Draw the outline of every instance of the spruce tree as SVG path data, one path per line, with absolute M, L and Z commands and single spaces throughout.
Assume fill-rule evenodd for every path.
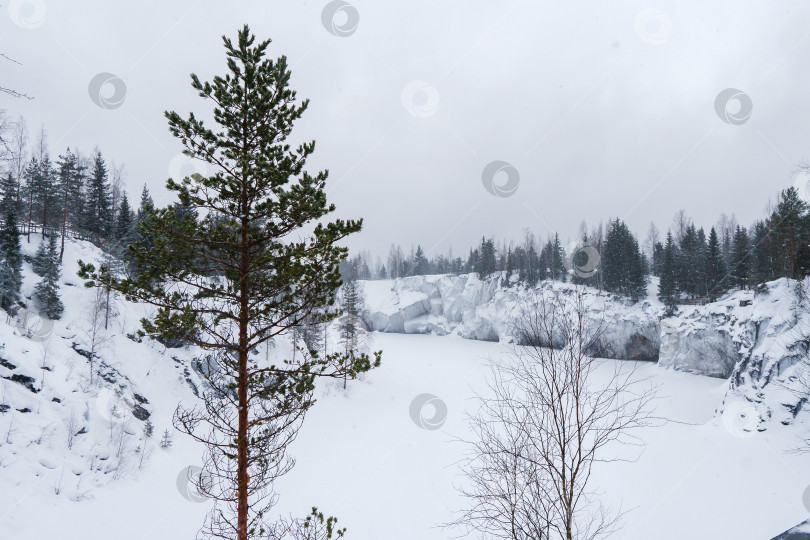
M 48 244 L 47 251 L 46 265 L 42 277 L 43 279 L 35 286 L 35 295 L 39 301 L 48 317 L 53 320 L 59 319 L 64 311 L 64 307 L 59 295 L 59 279 L 61 274 L 60 267 L 56 236 L 51 234 L 47 240 Z
M 235 42 L 224 36 L 228 73 L 205 83 L 192 74 L 192 86 L 213 110 L 214 128 L 192 113 L 185 119 L 175 112 L 166 112 L 171 132 L 183 143 L 187 156 L 207 161 L 217 172 L 209 177 L 197 175 L 167 182 L 167 188 L 200 213 L 178 221 L 173 208 L 153 209 L 137 227 L 152 237 L 150 249 L 137 241 L 129 248 L 136 270 L 118 280 L 91 265 L 80 262 L 80 274 L 92 286 L 105 286 L 157 307 L 150 318 L 142 320 L 144 333 L 182 339 L 208 350 L 216 367 L 206 379 L 212 390 L 202 395 L 205 410 L 178 408 L 174 425 L 205 445 L 209 473 L 217 480 L 205 491 L 218 505 L 205 524 L 204 535 L 245 540 L 269 529 L 264 516 L 274 505 L 273 482 L 291 466 L 283 456 L 311 404 L 315 381 L 323 377 L 351 378 L 379 364 L 380 352 L 373 361 L 366 354 L 301 355 L 294 361 L 265 362 L 264 356 L 251 354 L 261 345 L 301 324 L 314 310 L 334 314 L 335 293 L 340 284 L 339 264 L 349 252 L 338 244 L 361 229 L 362 220 L 324 220 L 336 207 L 325 198 L 326 171 L 311 175 L 305 169 L 307 158 L 314 152 L 314 141 L 291 147 L 286 138 L 309 104 L 289 88 L 290 74 L 285 56 L 274 60 L 265 57 L 270 41 L 257 42 L 246 25 Z
M 694 225 L 690 224 L 685 229 L 679 247 L 676 272 L 679 290 L 693 297 L 705 295 L 705 240 L 702 240 L 701 235 Z
M 746 289 L 749 283 L 751 268 L 749 239 L 746 230 L 738 225 L 734 233 L 730 257 L 730 269 L 729 274 L 733 285 L 741 289 Z
M 511 277 L 514 272 L 515 261 L 515 257 L 510 245 L 508 249 L 506 256 L 505 279 L 505 283 L 508 288 L 511 282 Z
M 480 256 L 478 260 L 477 268 L 475 269 L 478 274 L 480 279 L 484 279 L 496 270 L 496 256 L 494 242 L 492 239 L 488 239 L 484 237 L 481 241 L 480 248 Z
M 17 183 L 11 172 L 8 172 L 6 176 L 0 178 L 0 205 L 0 215 L 6 216 L 11 209 L 17 210 L 16 198 L 17 188 Z
M 128 201 L 127 193 L 125 191 L 122 195 L 116 218 L 114 238 L 119 244 L 126 245 L 130 238 L 133 227 L 133 214 Z
M 757 286 L 775 278 L 777 273 L 776 268 L 773 244 L 766 224 L 762 221 L 757 221 L 754 225 L 752 239 L 751 284 Z
M 8 209 L 4 216 L 4 220 L 0 232 L 0 308 L 8 310 L 18 301 L 22 283 L 22 269 L 23 261 L 17 223 L 16 210 L 7 200 L 8 195 L 4 194 L 3 201 Z
M 524 263 L 525 265 L 525 283 L 530 287 L 534 287 L 537 283 L 539 281 L 547 278 L 547 267 L 541 263 L 536 244 L 532 241 L 527 244 Z
M 412 265 L 413 265 L 412 275 L 426 275 L 428 272 L 428 266 L 429 264 L 420 245 L 418 245 L 414 256 Z
M 605 290 L 626 295 L 636 301 L 646 296 L 646 282 L 645 267 L 637 241 L 625 223 L 617 219 L 610 223 L 609 229 L 605 239 L 601 262 L 602 277 Z
M 808 213 L 808 204 L 801 199 L 795 187 L 791 187 L 780 192 L 780 199 L 767 224 L 776 257 L 776 264 L 781 277 L 795 278 L 805 275 L 807 269 L 802 267 L 799 263 L 799 255 L 802 246 L 806 246 L 810 241 L 807 213 Z
M 697 250 L 694 257 L 694 268 L 693 270 L 696 274 L 696 294 L 703 297 L 708 296 L 708 276 L 706 270 L 706 262 L 708 255 L 708 244 L 707 237 L 702 226 L 697 232 Z
M 567 271 L 565 267 L 565 254 L 560 241 L 559 236 L 556 232 L 552 243 L 551 243 L 549 251 L 549 276 L 551 279 L 558 280 L 565 282 Z
M 110 231 L 112 214 L 110 190 L 107 167 L 100 151 L 97 151 L 93 161 L 93 168 L 88 181 L 84 226 L 86 232 L 94 242 L 98 242 L 107 236 Z
M 675 312 L 679 295 L 678 288 L 678 282 L 676 272 L 676 257 L 674 240 L 671 233 L 668 230 L 666 241 L 663 249 L 658 290 L 658 298 L 666 306 L 667 314 L 671 315 Z
M 136 222 L 140 222 L 144 220 L 154 207 L 154 203 L 149 191 L 146 185 L 144 185 L 141 195 L 139 208 L 137 212 L 136 218 Z
M 717 234 L 714 228 L 711 228 L 708 241 L 705 272 L 707 283 L 707 294 L 710 301 L 714 301 L 726 291 L 727 285 L 726 267 L 719 239 Z
M 32 268 L 35 274 L 41 277 L 45 276 L 49 264 L 48 241 L 46 237 L 43 237 L 40 242 L 34 255 L 31 260 Z

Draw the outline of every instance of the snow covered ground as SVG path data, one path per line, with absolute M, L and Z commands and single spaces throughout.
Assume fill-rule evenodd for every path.
M 451 532 L 435 527 L 450 520 L 463 503 L 452 486 L 462 481 L 456 465 L 464 446 L 453 440 L 466 434 L 464 416 L 473 389 L 481 390 L 487 355 L 498 355 L 501 346 L 455 338 L 374 334 L 372 346 L 384 349 L 384 366 L 344 392 L 338 385 L 330 385 L 312 412 L 294 450 L 298 466 L 279 484 L 281 510 L 304 515 L 312 504 L 338 517 L 355 540 L 451 538 Z M 784 453 L 795 443 L 792 426 L 751 435 L 729 429 L 713 413 L 723 396 L 724 383 L 715 379 L 661 370 L 649 363 L 640 367 L 663 385 L 659 412 L 674 422 L 646 431 L 647 448 L 637 463 L 612 464 L 600 470 L 596 480 L 606 499 L 631 510 L 618 537 L 630 540 L 700 538 L 768 539 L 806 517 L 801 497 L 807 483 L 807 457 Z M 57 538 L 108 538 L 112 534 L 120 540 L 190 538 L 201 522 L 207 504 L 185 500 L 176 487 L 178 473 L 186 466 L 199 463 L 199 450 L 178 435 L 170 450 L 156 448 L 147 467 L 135 475 L 96 489 L 81 503 L 54 494 L 51 488 L 57 479 L 58 469 L 27 479 L 21 486 L 3 490 L 1 530 L 4 538 L 32 539 Z M 439 430 L 428 430 L 415 425 L 409 414 L 410 401 L 421 393 L 433 393 L 447 404 L 447 420 Z M 167 386 L 157 394 L 166 395 L 158 410 L 159 426 L 167 422 L 173 408 L 172 393 L 183 389 L 166 369 Z
M 92 295 L 69 270 L 76 258 L 93 259 L 95 251 L 84 244 L 70 243 L 66 255 L 63 292 L 68 316 L 54 325 L 44 366 L 41 343 L 22 336 L 14 321 L 0 322 L 0 356 L 16 368 L 0 367 L 0 377 L 18 373 L 32 376 L 34 392 L 17 382 L 0 378 L 0 401 L 12 407 L 0 416 L 0 538 L 17 540 L 113 538 L 127 540 L 194 538 L 210 502 L 196 500 L 178 478 L 188 466 L 200 465 L 201 448 L 175 432 L 172 446 L 164 449 L 157 444 L 179 400 L 195 400 L 185 372 L 193 350 L 164 348 L 153 342 L 136 343 L 123 335 L 136 329 L 139 307 L 121 303 L 102 357 L 118 374 L 115 383 L 88 384 L 86 359 L 70 346 L 86 347 L 87 318 L 78 315 L 88 308 Z M 313 505 L 338 518 L 352 540 L 445 539 L 455 537 L 454 531 L 441 528 L 464 503 L 453 487 L 464 482 L 457 465 L 466 448 L 457 440 L 466 436 L 465 413 L 473 408 L 472 393 L 484 391 L 488 362 L 499 362 L 506 345 L 445 336 L 374 333 L 368 335 L 370 349 L 383 349 L 383 365 L 344 390 L 338 382 L 325 384 L 291 453 L 298 459 L 295 469 L 278 484 L 280 512 L 305 516 Z M 809 517 L 801 496 L 810 482 L 808 456 L 788 452 L 808 430 L 808 413 L 801 413 L 793 425 L 769 424 L 767 431 L 747 431 L 736 417 L 717 414 L 728 384 L 725 380 L 662 369 L 652 362 L 640 362 L 637 369 L 660 385 L 657 413 L 671 421 L 643 432 L 646 448 L 635 463 L 611 463 L 598 468 L 593 481 L 608 503 L 628 511 L 622 528 L 613 538 L 620 540 L 716 539 L 767 540 Z M 446 419 L 437 430 L 421 427 L 411 414 L 412 400 L 424 394 L 434 395 L 447 409 Z M 143 422 L 128 413 L 135 393 L 149 401 L 143 405 L 155 427 L 142 468 L 139 464 Z M 75 437 L 72 449 L 67 448 L 67 426 L 71 411 L 88 433 Z M 421 411 L 421 418 L 431 420 L 436 409 L 428 403 Z M 35 279 L 29 274 L 25 288 L 29 295 Z M 126 414 L 112 414 L 113 404 Z

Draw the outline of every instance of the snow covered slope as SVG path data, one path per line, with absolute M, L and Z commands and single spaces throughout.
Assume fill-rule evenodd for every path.
M 485 391 L 484 378 L 488 361 L 499 361 L 504 345 L 447 337 L 373 333 L 371 347 L 384 350 L 383 366 L 343 391 L 339 384 L 324 386 L 291 453 L 298 459 L 295 469 L 278 484 L 280 512 L 304 515 L 312 505 L 338 517 L 352 540 L 446 540 L 458 533 L 438 526 L 453 519 L 464 502 L 454 488 L 464 482 L 457 465 L 466 447 L 456 439 L 469 436 L 465 422 L 473 393 Z M 794 445 L 797 426 L 776 426 L 764 433 L 741 431 L 713 415 L 723 398 L 725 387 L 723 380 L 658 369 L 653 363 L 642 363 L 638 368 L 662 386 L 656 412 L 672 421 L 642 433 L 647 448 L 636 463 L 608 463 L 596 470 L 595 485 L 607 501 L 629 511 L 615 540 L 655 540 L 710 539 L 767 540 L 807 518 L 801 495 L 807 484 L 807 457 L 785 452 Z M 9 511 L 0 525 L 0 537 L 18 540 L 111 538 L 126 540 L 192 538 L 210 504 L 186 499 L 177 491 L 176 480 L 181 467 L 198 463 L 200 452 L 177 434 L 171 450 L 156 449 L 148 467 L 94 491 L 93 497 L 76 503 L 47 489 L 51 481 L 34 478 L 26 486 L 44 485 L 24 498 L 8 494 L 25 491 L 2 490 L 2 508 Z M 415 420 L 410 411 L 414 399 L 425 393 L 438 397 L 448 412 L 439 429 L 424 429 L 417 420 L 434 416 L 436 408 L 426 403 Z M 168 403 L 155 404 L 155 415 L 174 408 Z M 160 390 L 183 387 L 172 377 Z
M 52 322 L 40 317 L 33 291 L 38 278 L 25 263 L 23 293 L 26 308 L 0 322 L 0 467 L 0 538 L 25 538 L 28 530 L 39 522 L 38 514 L 26 510 L 41 506 L 48 508 L 62 500 L 74 503 L 94 498 L 110 489 L 109 484 L 137 478 L 156 461 L 177 471 L 191 464 L 184 457 L 180 464 L 170 459 L 174 448 L 161 448 L 159 442 L 165 430 L 171 431 L 175 445 L 190 451 L 194 446 L 174 435 L 170 415 L 181 399 L 195 399 L 186 379 L 193 380 L 194 374 L 188 368 L 192 350 L 167 350 L 160 344 L 146 340 L 138 344 L 127 336 L 137 330 L 144 308 L 113 298 L 105 330 L 106 297 L 97 306 L 96 289 L 87 289 L 76 275 L 77 260 L 96 261 L 101 253 L 89 243 L 67 241 L 61 280 L 61 295 L 66 310 L 61 320 Z M 32 256 L 39 242 L 39 235 L 32 235 L 30 244 L 22 237 L 24 254 Z M 145 437 L 146 420 L 154 427 L 152 437 Z M 94 376 L 90 378 L 90 356 L 94 358 Z

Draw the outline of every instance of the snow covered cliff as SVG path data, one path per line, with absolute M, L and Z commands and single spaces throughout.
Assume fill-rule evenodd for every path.
M 799 283 L 783 279 L 766 284 L 767 290 L 756 295 L 751 291 L 736 291 L 713 303 L 700 306 L 681 306 L 675 316 L 664 318 L 664 307 L 655 297 L 657 281 L 650 282 L 648 298 L 634 305 L 620 296 L 588 289 L 589 319 L 598 319 L 605 329 L 600 356 L 608 358 L 657 361 L 659 366 L 686 372 L 730 379 L 728 400 L 742 400 L 754 404 L 761 419 L 777 416 L 781 422 L 789 422 L 805 402 L 790 389 L 795 384 L 797 363 L 806 356 L 810 345 L 810 314 L 801 309 Z M 515 341 L 511 328 L 516 309 L 528 291 L 519 286 L 505 287 L 500 276 L 496 275 L 482 281 L 475 274 L 418 276 L 399 279 L 363 282 L 365 300 L 364 321 L 370 330 L 395 333 L 452 334 L 471 339 L 489 341 Z M 542 282 L 538 287 L 571 293 L 572 285 L 555 282 Z
M 494 276 L 483 281 L 474 274 L 456 276 L 446 275 L 409 277 L 401 279 L 363 282 L 366 303 L 363 317 L 370 330 L 399 333 L 456 334 L 464 338 L 488 341 L 516 341 L 511 327 L 516 310 L 527 293 L 526 289 L 517 287 L 502 287 L 500 278 Z M 640 360 L 658 360 L 659 313 L 662 311 L 658 302 L 644 301 L 634 305 L 620 296 L 591 291 L 588 300 L 590 317 L 604 321 L 606 329 L 604 338 L 603 357 Z M 558 290 L 563 294 L 571 292 L 573 286 L 555 282 L 543 282 L 537 287 Z

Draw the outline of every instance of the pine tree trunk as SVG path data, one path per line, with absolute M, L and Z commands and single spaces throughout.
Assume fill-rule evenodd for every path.
M 30 237 L 32 225 L 33 198 L 32 192 L 29 196 L 29 213 L 28 217 L 27 238 L 27 242 L 30 243 Z
M 108 327 L 108 323 L 110 307 L 110 290 L 109 287 L 106 291 L 106 295 L 105 316 L 105 331 Z
M 67 182 L 65 182 L 64 199 L 63 220 L 61 234 L 61 243 L 59 259 L 60 263 L 62 262 L 64 250 L 66 229 L 66 224 L 68 201 L 68 195 Z
M 237 540 L 248 540 L 247 532 L 248 516 L 248 475 L 247 471 L 248 461 L 248 438 L 247 427 L 248 421 L 247 398 L 247 349 L 240 345 L 238 363 L 239 378 L 238 383 L 238 396 L 239 400 L 238 421 L 237 477 Z M 240 343 L 246 343 L 247 326 L 245 318 L 240 323 Z
M 238 412 L 237 485 L 238 494 L 237 501 L 237 540 L 248 540 L 247 532 L 248 524 L 248 386 L 248 317 L 249 293 L 247 285 L 249 266 L 248 222 L 248 204 L 246 191 L 247 179 L 243 178 L 241 199 L 240 204 L 242 218 L 241 229 L 241 247 L 239 292 L 240 296 L 238 364 L 238 394 L 239 408 Z
M 42 229 L 43 239 L 44 239 L 46 235 L 47 215 L 47 207 L 48 195 L 46 194 L 43 198 L 43 208 Z

